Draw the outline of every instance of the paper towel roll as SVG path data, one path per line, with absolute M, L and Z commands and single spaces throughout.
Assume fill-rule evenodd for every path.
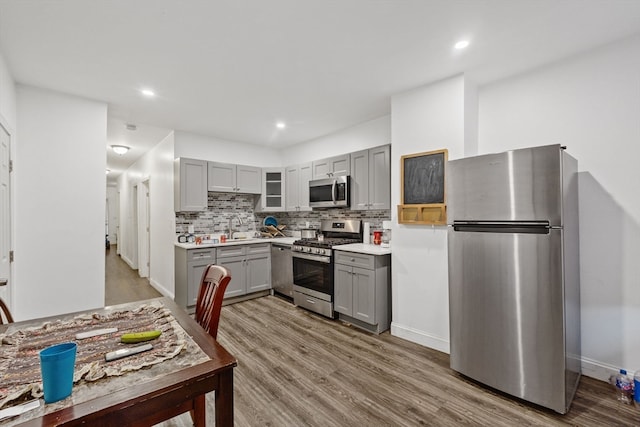
M 368 222 L 364 222 L 363 225 L 363 243 L 366 244 L 370 244 L 370 223 Z

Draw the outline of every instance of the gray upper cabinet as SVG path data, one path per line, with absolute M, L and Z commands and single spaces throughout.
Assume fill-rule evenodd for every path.
M 203 211 L 207 210 L 207 161 L 185 158 L 180 158 L 175 160 L 174 165 L 174 209 L 176 212 L 189 211 Z
M 236 175 L 237 181 L 237 192 L 253 194 L 261 194 L 262 190 L 262 172 L 261 168 L 251 166 L 237 165 L 237 171 Z
M 334 176 L 349 175 L 350 173 L 350 154 L 345 154 L 339 156 L 318 160 L 312 162 L 313 172 L 312 179 L 320 179 Z
M 350 168 L 351 172 L 351 210 L 360 210 L 390 209 L 390 174 L 391 170 L 390 155 L 390 145 L 382 146 L 356 152 L 351 154 Z
M 285 198 L 286 206 L 286 211 L 311 211 L 311 207 L 309 205 L 309 182 L 312 176 L 312 163 L 306 163 L 287 167 L 285 172 L 286 188 Z
M 262 173 L 261 168 L 257 167 L 223 163 L 208 161 L 208 191 L 219 192 L 232 192 L 254 194 L 261 194 L 262 188 Z

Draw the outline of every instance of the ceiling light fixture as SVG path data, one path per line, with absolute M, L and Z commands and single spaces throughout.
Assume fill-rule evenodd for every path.
M 119 155 L 123 155 L 123 154 L 127 153 L 130 148 L 130 147 L 122 145 L 111 145 L 111 147 L 113 150 L 113 151 Z
M 284 122 L 277 122 L 276 125 L 277 128 L 280 129 L 284 129 L 286 126 Z
M 469 46 L 469 41 L 465 40 L 460 40 L 462 41 L 458 41 L 454 46 L 455 49 L 460 50 L 465 48 Z
M 140 91 L 144 96 L 149 97 L 153 97 L 155 96 L 155 92 L 149 89 L 143 89 Z

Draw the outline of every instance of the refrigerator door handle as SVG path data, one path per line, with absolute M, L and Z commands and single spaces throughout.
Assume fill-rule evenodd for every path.
M 461 232 L 478 232 L 501 233 L 517 233 L 540 234 L 548 234 L 551 228 L 563 228 L 561 227 L 552 227 L 549 225 L 549 221 L 454 221 L 452 225 L 454 231 Z

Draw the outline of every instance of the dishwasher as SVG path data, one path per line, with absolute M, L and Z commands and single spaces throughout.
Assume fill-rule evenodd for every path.
M 291 301 L 293 298 L 293 264 L 292 260 L 291 245 L 272 243 L 271 252 L 272 270 L 272 275 L 271 279 L 273 291 L 278 294 L 285 297 Z

